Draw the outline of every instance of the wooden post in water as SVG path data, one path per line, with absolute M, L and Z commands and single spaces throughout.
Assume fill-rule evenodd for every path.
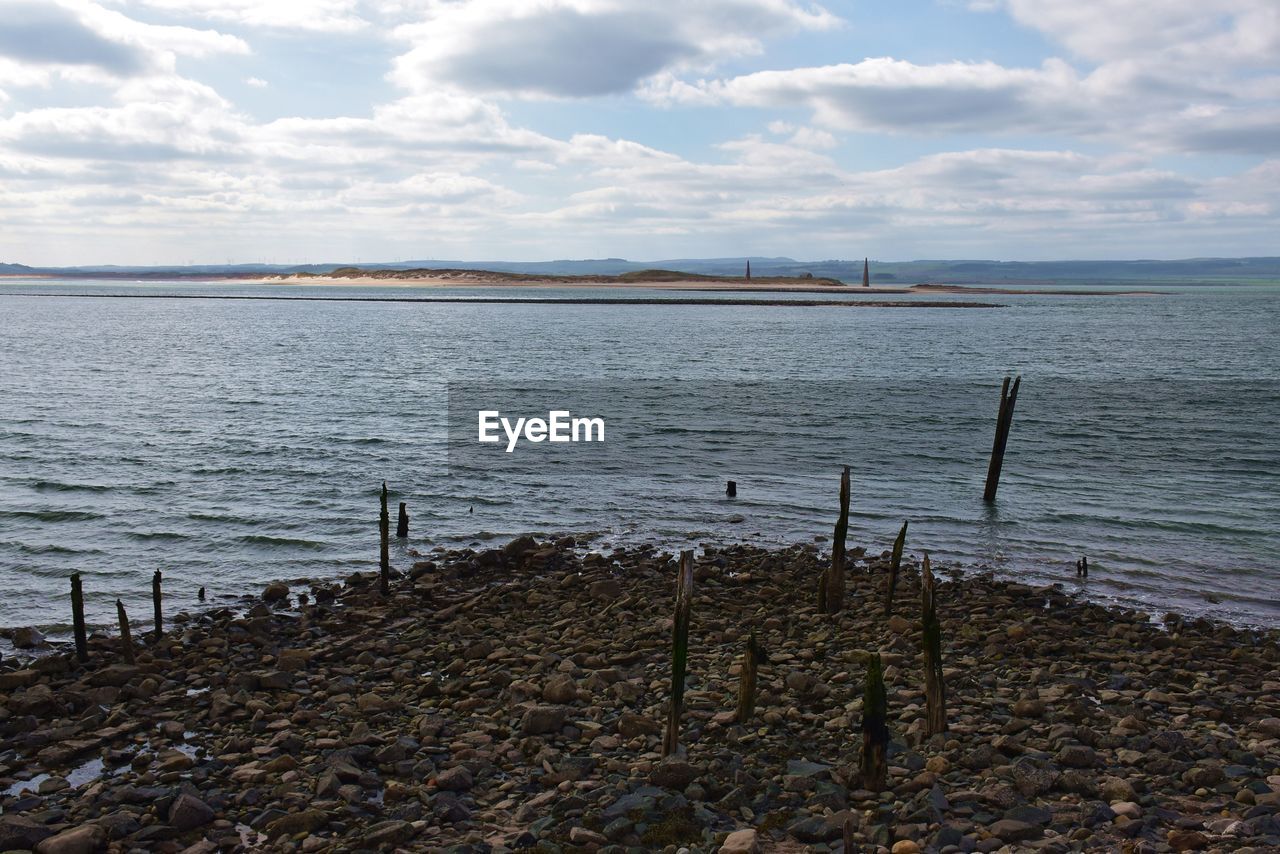
M 1011 388 L 1009 378 L 1005 376 L 1001 391 L 1001 401 L 997 421 L 997 425 L 983 497 L 984 501 L 988 503 L 994 502 L 997 490 L 1010 428 L 1021 379 L 1020 376 L 1015 378 Z
M 891 616 L 897 581 L 899 575 L 908 524 L 905 520 L 899 534 L 895 540 L 891 555 L 891 563 L 887 586 L 885 609 L 886 617 Z
M 672 648 L 671 692 L 669 713 L 662 751 L 663 756 L 671 756 L 679 750 L 679 726 L 683 703 L 688 654 L 688 636 L 690 624 L 694 577 L 693 572 L 694 551 L 690 550 L 681 551 L 677 580 L 674 613 Z
M 1087 579 L 1088 575 L 1088 563 L 1087 556 L 1082 556 L 1077 562 L 1076 569 L 1077 567 L 1077 577 L 1083 579 Z
M 154 615 L 154 637 L 158 641 L 163 634 L 162 609 L 162 574 L 160 570 L 156 570 L 153 576 L 152 583 L 152 588 Z
M 407 511 L 407 504 L 404 502 L 400 502 L 396 536 L 403 539 L 408 537 L 409 525 L 409 517 Z
M 883 680 L 882 660 L 879 653 L 873 653 L 869 658 L 865 684 L 862 723 L 863 745 L 860 768 L 863 788 L 873 792 L 883 791 L 886 785 L 887 775 L 886 747 L 889 739 L 887 725 L 887 695 Z
M 130 626 L 124 605 L 121 600 L 117 599 L 117 609 L 121 641 L 121 650 L 124 661 L 129 664 L 135 664 L 135 652 L 132 639 Z
M 746 646 L 740 678 L 739 700 L 736 719 L 739 724 L 745 724 L 749 722 L 754 713 L 756 696 L 758 666 L 766 660 L 764 653 L 759 645 L 755 632 L 751 631 Z
M 846 585 L 845 581 L 846 545 L 850 499 L 850 467 L 845 465 L 841 476 L 839 493 L 840 511 L 835 528 L 830 568 L 825 574 L 824 580 L 823 613 L 834 614 L 840 612 L 843 608 Z
M 85 622 L 82 583 L 80 572 L 74 572 L 71 576 L 71 597 L 74 635 L 77 659 L 81 662 L 86 662 L 88 658 L 86 626 Z
M 726 496 L 730 498 L 736 497 L 737 491 L 736 481 L 728 480 L 726 487 Z
M 925 696 L 927 713 L 926 724 L 926 735 L 931 736 L 947 731 L 945 699 L 945 686 L 942 667 L 940 625 L 936 611 L 936 587 L 928 553 L 924 552 L 922 560 L 921 585 L 922 599 L 922 630 L 924 661 Z
M 869 287 L 870 283 L 869 278 L 869 262 L 867 258 L 864 258 L 864 266 L 862 278 L 862 287 Z
M 387 487 L 384 480 L 381 491 L 381 506 L 379 520 L 380 542 L 380 591 L 383 596 L 389 595 L 390 568 L 389 555 L 389 527 L 388 496 Z

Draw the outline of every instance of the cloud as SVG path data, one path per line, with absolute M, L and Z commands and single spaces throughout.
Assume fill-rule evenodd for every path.
M 139 72 L 146 66 L 146 54 L 139 47 L 108 38 L 88 25 L 73 10 L 47 2 L 9 2 L 3 7 L 4 25 L 0 27 L 0 55 L 40 65 L 82 65 L 95 66 L 114 75 L 123 76 Z
M 360 11 L 361 4 L 355 0 L 216 0 L 138 0 L 140 5 L 171 14 L 196 17 L 218 22 L 253 27 L 321 32 L 351 33 L 366 28 L 370 24 Z
M 436 7 L 423 22 L 399 27 L 395 35 L 413 46 L 395 61 L 392 80 L 409 89 L 418 91 L 445 85 L 472 92 L 521 96 L 585 97 L 629 92 L 643 80 L 663 71 L 710 66 L 729 57 L 759 52 L 762 38 L 798 29 L 834 27 L 836 19 L 820 7 L 804 8 L 789 0 L 703 0 L 692 5 L 659 0 L 642 5 L 620 0 L 475 0 Z

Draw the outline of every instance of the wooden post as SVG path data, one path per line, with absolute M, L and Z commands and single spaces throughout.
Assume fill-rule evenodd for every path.
M 895 594 L 897 580 L 899 575 L 905 541 L 909 521 L 905 521 L 894 543 L 891 555 L 891 563 L 887 586 L 885 609 L 886 617 L 892 615 L 893 602 Z
M 869 262 L 867 258 L 864 258 L 864 267 L 862 279 L 862 287 L 869 287 L 870 284 L 869 279 Z
M 1087 579 L 1088 575 L 1088 563 L 1087 556 L 1082 556 L 1077 562 L 1076 569 L 1077 567 L 1077 577 L 1083 579 Z
M 688 635 L 690 624 L 694 577 L 693 572 L 694 551 L 685 549 L 681 554 L 677 579 L 673 627 L 671 697 L 667 726 L 664 738 L 662 754 L 668 756 L 675 754 L 679 746 L 679 726 L 683 703 L 688 653 Z
M 832 614 L 837 613 L 843 609 L 845 586 L 846 545 L 850 499 L 850 467 L 845 465 L 841 476 L 839 493 L 840 511 L 835 528 L 830 570 L 824 576 L 824 594 L 822 598 L 822 612 Z
M 407 511 L 407 504 L 404 502 L 400 502 L 396 536 L 403 539 L 408 537 L 409 525 L 409 517 Z
M 389 527 L 388 496 L 387 487 L 384 480 L 381 491 L 381 506 L 379 520 L 380 542 L 380 591 L 383 596 L 389 595 L 390 568 L 389 555 Z
M 945 700 L 945 687 L 942 667 L 940 625 L 936 611 L 936 587 L 928 553 L 924 552 L 922 561 L 921 586 L 922 596 L 922 632 L 923 644 L 926 706 L 927 710 L 926 732 L 929 737 L 947 730 Z
M 132 640 L 131 631 L 125 608 L 121 600 L 117 599 L 117 609 L 120 632 L 122 654 L 125 662 L 129 664 L 135 664 L 135 652 Z
M 886 785 L 887 775 L 886 747 L 889 739 L 887 725 L 887 695 L 883 680 L 882 660 L 878 652 L 870 655 L 865 682 L 864 701 L 861 726 L 863 737 L 863 747 L 860 768 L 863 788 L 873 792 L 883 791 Z
M 736 497 L 737 493 L 736 481 L 730 480 L 727 481 L 726 492 L 727 497 L 732 498 Z
M 81 662 L 86 662 L 88 658 L 86 626 L 85 622 L 82 583 L 80 572 L 74 572 L 71 576 L 71 597 L 74 635 L 77 659 Z
M 1020 385 L 1020 376 L 1015 378 L 1011 388 L 1009 378 L 1005 377 L 1002 385 L 1000 406 L 998 414 L 997 425 L 983 497 L 984 501 L 989 503 L 994 502 L 997 490 L 1014 409 Z
M 153 604 L 154 612 L 154 636 L 157 641 L 163 634 L 162 609 L 162 574 L 160 570 L 156 570 L 153 576 L 152 583 Z
M 754 713 L 757 685 L 758 666 L 766 660 L 765 654 L 759 645 L 755 632 L 751 631 L 746 646 L 740 680 L 739 700 L 736 719 L 739 724 L 745 724 L 749 722 Z

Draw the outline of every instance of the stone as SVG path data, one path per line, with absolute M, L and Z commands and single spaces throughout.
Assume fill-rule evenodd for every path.
M 632 712 L 625 712 L 619 717 L 617 725 L 619 735 L 628 740 L 643 735 L 658 735 L 662 730 L 661 724 L 652 718 Z
M 35 848 L 36 854 L 92 854 L 100 849 L 106 842 L 106 830 L 95 824 L 89 824 L 61 832 L 38 843 Z
M 905 634 L 910 632 L 913 627 L 912 621 L 900 615 L 894 614 L 888 619 L 887 624 L 888 628 L 893 632 L 897 634 Z
M 33 821 L 23 816 L 6 814 L 0 816 L 0 851 L 21 850 L 28 850 L 33 849 L 42 841 L 54 835 L 54 831 L 42 824 Z
M 473 774 L 464 766 L 459 765 L 445 770 L 437 774 L 435 780 L 437 788 L 448 791 L 467 791 L 474 785 Z
M 605 845 L 608 841 L 607 837 L 602 834 L 580 826 L 576 826 L 570 829 L 569 837 L 571 844 L 582 846 L 590 844 L 595 845 Z
M 309 650 L 299 649 L 285 649 L 277 657 L 277 667 L 282 671 L 293 673 L 305 669 L 311 658 L 312 654 Z
M 891 854 L 920 854 L 921 849 L 917 843 L 911 840 L 904 840 L 896 841 L 891 849 Z
M 26 688 L 36 684 L 41 676 L 40 672 L 34 669 L 21 669 L 0 674 L 0 691 L 11 691 L 21 688 Z
M 273 838 L 281 836 L 290 836 L 300 833 L 311 833 L 328 823 L 330 817 L 320 809 L 307 809 L 296 813 L 287 814 L 271 822 L 267 827 L 267 835 Z
M 698 775 L 697 770 L 687 761 L 671 758 L 666 758 L 653 768 L 649 776 L 649 781 L 655 786 L 679 791 L 683 791 Z
M 1209 846 L 1209 840 L 1204 833 L 1191 829 L 1176 829 L 1169 831 L 1166 840 L 1171 849 L 1178 852 L 1185 851 L 1201 850 Z
M 1022 757 L 1015 761 L 1010 768 L 1015 788 L 1025 797 L 1030 798 L 1043 794 L 1052 789 L 1059 776 L 1055 770 L 1039 765 L 1028 757 Z
M 990 825 L 988 829 L 992 835 L 1004 842 L 1018 842 L 1038 838 L 1043 834 L 1043 830 L 1040 826 L 1013 819 L 1001 819 Z
M 1024 718 L 1039 718 L 1044 715 L 1046 708 L 1044 701 L 1036 699 L 1024 698 L 1015 702 L 1012 708 L 1012 712 L 1015 717 Z
M 263 601 L 270 604 L 287 600 L 289 593 L 289 587 L 285 582 L 276 581 L 267 585 L 263 592 L 262 597 Z
M 503 555 L 507 558 L 513 560 L 518 560 L 527 553 L 536 550 L 538 546 L 536 538 L 531 535 L 526 534 L 515 538 L 505 545 L 502 550 Z
M 181 833 L 203 826 L 212 822 L 215 817 L 215 811 L 203 801 L 191 794 L 183 793 L 176 798 L 170 806 L 168 813 L 168 823 Z
M 574 678 L 565 672 L 552 677 L 543 688 L 542 699 L 547 702 L 561 705 L 573 702 L 577 697 L 577 690 Z
M 564 726 L 570 710 L 562 706 L 539 705 L 529 708 L 522 717 L 520 731 L 522 735 L 534 735 L 558 733 Z
M 622 589 L 619 581 L 613 578 L 596 581 L 591 583 L 588 589 L 588 594 L 592 599 L 603 602 L 611 602 L 619 599 L 622 595 Z
M 1059 752 L 1057 758 L 1058 762 L 1065 766 L 1075 768 L 1091 768 L 1097 764 L 1097 756 L 1095 751 L 1087 745 L 1065 745 Z
M 377 823 L 366 829 L 363 834 L 363 840 L 374 848 L 384 845 L 396 846 L 405 843 L 414 836 L 415 832 L 413 825 L 406 821 L 393 819 Z
M 18 649 L 34 649 L 46 643 L 46 639 L 44 635 L 34 627 L 22 627 L 14 630 L 11 640 L 14 647 Z
M 758 833 L 752 827 L 731 832 L 726 838 L 719 849 L 719 854 L 758 854 L 761 850 L 758 840 Z

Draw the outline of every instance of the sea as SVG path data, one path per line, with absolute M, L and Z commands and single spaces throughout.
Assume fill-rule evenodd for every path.
M 928 301 L 995 303 L 995 307 L 778 305 L 785 300 L 921 300 L 914 296 L 859 295 L 853 286 L 830 295 L 589 289 L 355 287 L 184 281 L 9 279 L 0 286 L 0 627 L 35 625 L 56 636 L 70 624 L 69 575 L 81 572 L 90 623 L 113 623 L 117 598 L 146 626 L 153 571 L 162 570 L 167 611 L 222 604 L 281 579 L 337 578 L 377 569 L 379 490 L 387 483 L 393 524 L 401 501 L 410 515 L 410 537 L 392 542 L 392 564 L 403 571 L 441 545 L 492 549 L 518 533 L 575 537 L 588 549 L 648 544 L 663 550 L 743 542 L 830 546 L 843 465 L 852 476 L 849 542 L 878 554 L 908 521 L 907 552 L 944 566 L 1064 588 L 1099 601 L 1273 627 L 1280 622 L 1280 286 L 1127 284 L 1156 294 L 929 295 Z M 477 447 L 473 402 L 482 399 L 505 415 L 534 417 L 560 408 L 605 421 L 605 443 Z M 981 500 L 1004 377 L 1022 378 L 996 502 Z M 1081 556 L 1089 559 L 1089 579 L 1075 577 Z

